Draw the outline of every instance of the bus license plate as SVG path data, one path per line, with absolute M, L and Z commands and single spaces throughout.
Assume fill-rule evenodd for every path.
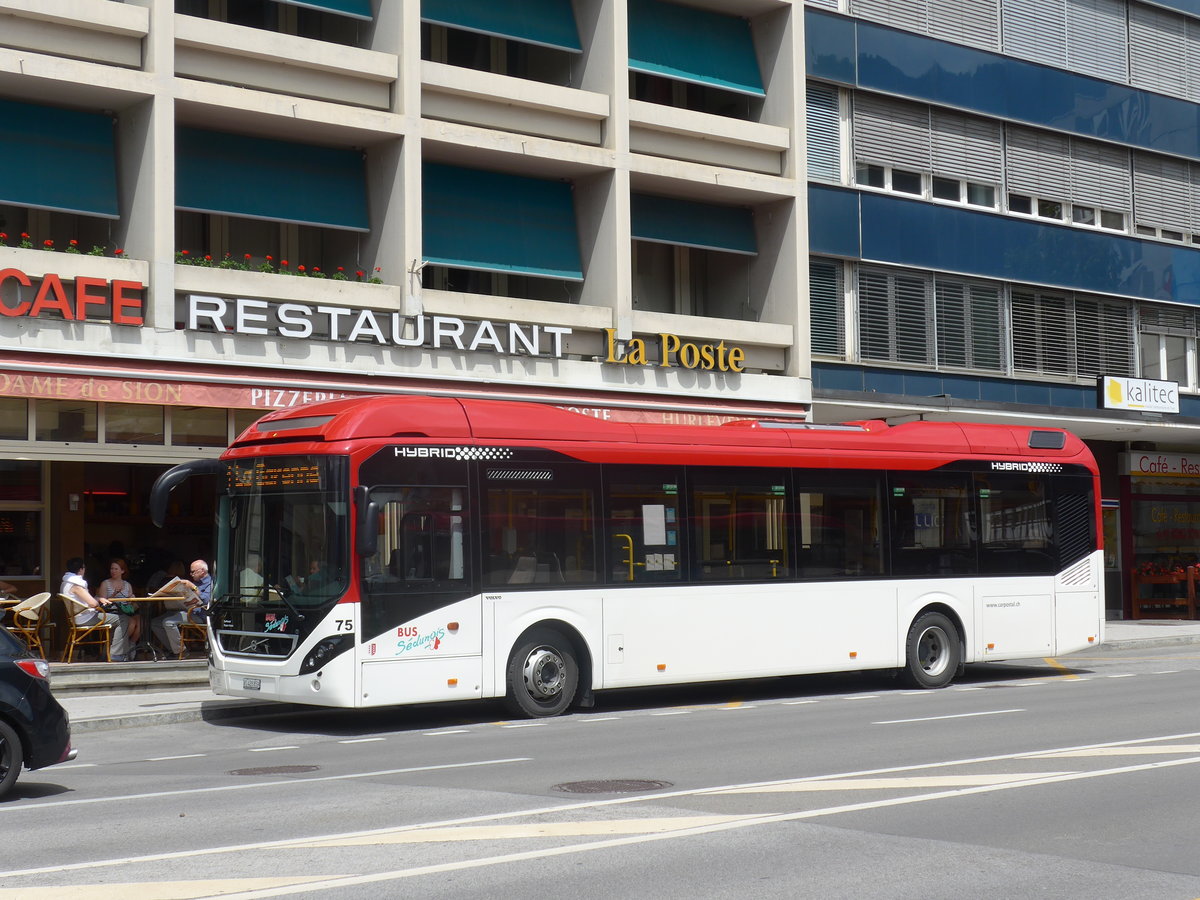
M 249 677 L 243 679 L 243 689 L 248 690 L 261 690 L 261 678 L 247 678 Z

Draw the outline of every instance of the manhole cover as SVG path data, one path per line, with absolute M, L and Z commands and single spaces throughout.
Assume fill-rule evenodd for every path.
M 673 786 L 671 782 L 654 780 L 616 779 L 604 780 L 581 781 L 559 784 L 554 786 L 555 790 L 572 793 L 590 794 L 603 793 L 632 793 L 657 790 Z
M 255 767 L 232 770 L 229 774 L 237 776 L 255 776 L 301 774 L 318 770 L 320 767 L 316 765 L 282 765 L 276 766 Z

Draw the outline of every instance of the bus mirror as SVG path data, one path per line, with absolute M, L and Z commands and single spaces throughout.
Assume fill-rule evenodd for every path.
M 151 521 L 161 529 L 164 524 L 170 495 L 173 489 L 194 475 L 224 475 L 226 470 L 225 463 L 217 459 L 200 459 L 178 465 L 162 473 L 156 480 L 151 490 L 149 504 Z
M 369 493 L 367 487 L 359 485 L 355 490 L 358 518 L 356 534 L 356 551 L 359 556 L 368 557 L 376 555 L 378 549 L 379 517 L 379 507 L 377 503 L 369 500 Z

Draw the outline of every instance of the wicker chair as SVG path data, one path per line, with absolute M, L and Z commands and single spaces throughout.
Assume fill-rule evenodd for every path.
M 10 632 L 22 639 L 31 652 L 35 652 L 45 659 L 46 655 L 42 639 L 41 632 L 46 623 L 46 612 L 45 605 L 52 595 L 47 592 L 42 592 L 23 600 L 9 610 L 12 614 L 12 620 L 8 627 Z
M 190 646 L 198 646 L 201 651 L 207 651 L 207 625 L 186 621 L 179 624 L 178 628 L 180 649 L 177 659 L 184 659 L 188 652 Z
M 76 624 L 75 618 L 77 614 L 93 609 L 78 599 L 62 594 L 58 594 L 67 609 L 67 641 L 63 656 L 63 661 L 72 662 L 75 651 L 82 646 L 97 646 L 103 649 L 104 659 L 111 662 L 111 643 L 113 632 L 113 626 L 102 620 L 85 625 Z

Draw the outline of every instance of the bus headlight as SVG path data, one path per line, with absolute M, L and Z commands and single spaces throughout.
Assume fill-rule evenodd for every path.
M 299 674 L 306 674 L 317 670 L 323 667 L 334 658 L 352 647 L 354 638 L 353 634 L 340 634 L 322 640 L 308 653 L 301 666 Z

